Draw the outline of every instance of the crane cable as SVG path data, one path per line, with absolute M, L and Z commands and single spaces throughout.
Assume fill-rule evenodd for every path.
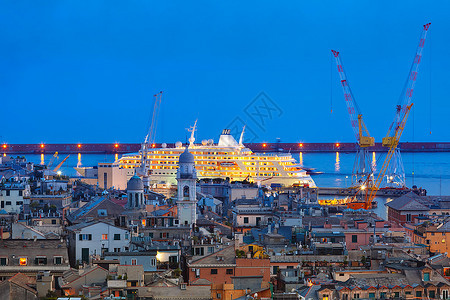
M 432 46 L 430 37 L 429 40 L 429 133 L 431 136 L 432 132 L 432 73 Z
M 333 112 L 333 79 L 333 56 L 334 55 L 330 54 L 330 101 L 331 115 Z

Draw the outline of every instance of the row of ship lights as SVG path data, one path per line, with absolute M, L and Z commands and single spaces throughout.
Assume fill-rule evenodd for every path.
M 40 146 L 41 149 L 43 149 L 45 148 L 45 144 L 43 143 L 41 143 Z M 114 148 L 119 148 L 120 145 L 117 143 L 115 143 L 114 146 Z M 9 146 L 7 144 L 3 144 L 2 147 L 4 149 L 5 149 Z M 81 149 L 82 148 L 82 144 L 77 144 L 77 148 Z M 263 148 L 266 148 L 268 144 L 264 143 L 262 145 Z M 341 146 L 339 145 L 341 144 L 337 143 L 334 145 L 338 148 Z M 303 143 L 300 143 L 299 146 L 300 147 L 302 148 L 303 147 Z M 156 146 L 156 144 L 152 144 L 152 148 L 155 148 Z

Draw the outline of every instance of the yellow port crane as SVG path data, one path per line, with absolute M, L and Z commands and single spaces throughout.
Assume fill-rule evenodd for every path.
M 398 143 L 395 139 L 397 129 L 402 121 L 408 107 L 412 102 L 412 98 L 416 81 L 418 76 L 419 66 L 422 59 L 422 54 L 426 39 L 427 33 L 431 23 L 426 23 L 423 27 L 412 65 L 403 89 L 400 96 L 399 101 L 396 107 L 396 111 L 394 119 L 390 126 L 386 137 L 382 139 L 382 146 L 391 148 L 396 143 L 394 151 L 391 158 L 391 162 L 386 171 L 386 177 L 382 180 L 386 179 L 386 186 L 390 187 L 401 188 L 405 187 L 405 173 Z
M 70 156 L 70 154 L 66 156 L 53 170 L 53 172 L 57 172 L 59 169 L 63 164 Z
M 356 102 L 352 92 L 338 51 L 331 50 L 335 59 L 344 94 L 344 97 L 352 128 L 356 139 L 357 149 L 352 174 L 352 187 L 358 189 L 363 185 L 370 186 L 374 171 L 370 159 L 368 148 L 375 145 L 374 138 L 370 136 L 369 132 L 363 120 L 363 116 Z M 366 182 L 369 178 L 370 182 Z
M 51 159 L 50 160 L 47 166 L 47 169 L 49 169 L 52 165 L 55 160 L 58 156 L 58 152 L 55 152 Z
M 163 92 L 161 91 L 154 95 L 154 105 L 152 115 L 151 124 L 148 132 L 143 143 L 141 144 L 141 148 L 140 152 L 141 156 L 140 167 L 135 169 L 138 176 L 143 176 L 144 186 L 147 187 L 149 186 L 149 176 L 151 175 L 150 162 L 148 158 L 149 149 L 155 147 L 155 141 L 157 124 L 157 120 L 159 113 L 160 106 Z
M 347 205 L 348 207 L 354 209 L 370 209 L 373 201 L 382 182 L 386 174 L 389 176 L 389 168 L 392 166 L 391 161 L 394 159 L 400 159 L 393 165 L 397 167 L 399 162 L 401 162 L 400 153 L 398 149 L 398 145 L 411 109 L 413 105 L 412 98 L 414 88 L 417 77 L 419 65 L 421 61 L 423 48 L 424 46 L 427 32 L 431 23 L 429 23 L 424 25 L 414 59 L 403 90 L 400 103 L 396 108 L 396 115 L 394 121 L 390 126 L 386 137 L 382 141 L 383 146 L 389 147 L 389 149 L 379 173 L 373 185 L 367 188 L 365 196 L 365 201 L 361 202 L 353 201 Z M 355 195 L 352 200 L 356 200 L 356 195 Z

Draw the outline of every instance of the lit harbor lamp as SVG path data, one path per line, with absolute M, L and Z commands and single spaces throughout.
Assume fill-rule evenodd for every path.
M 63 173 L 61 171 L 57 171 L 57 173 L 59 176 Z

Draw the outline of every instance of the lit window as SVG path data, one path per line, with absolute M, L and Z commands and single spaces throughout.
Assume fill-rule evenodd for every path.
M 102 234 L 102 240 L 107 240 L 108 238 L 108 234 Z
M 24 266 L 28 265 L 27 264 L 27 259 L 26 257 L 23 257 L 19 258 L 19 265 Z

